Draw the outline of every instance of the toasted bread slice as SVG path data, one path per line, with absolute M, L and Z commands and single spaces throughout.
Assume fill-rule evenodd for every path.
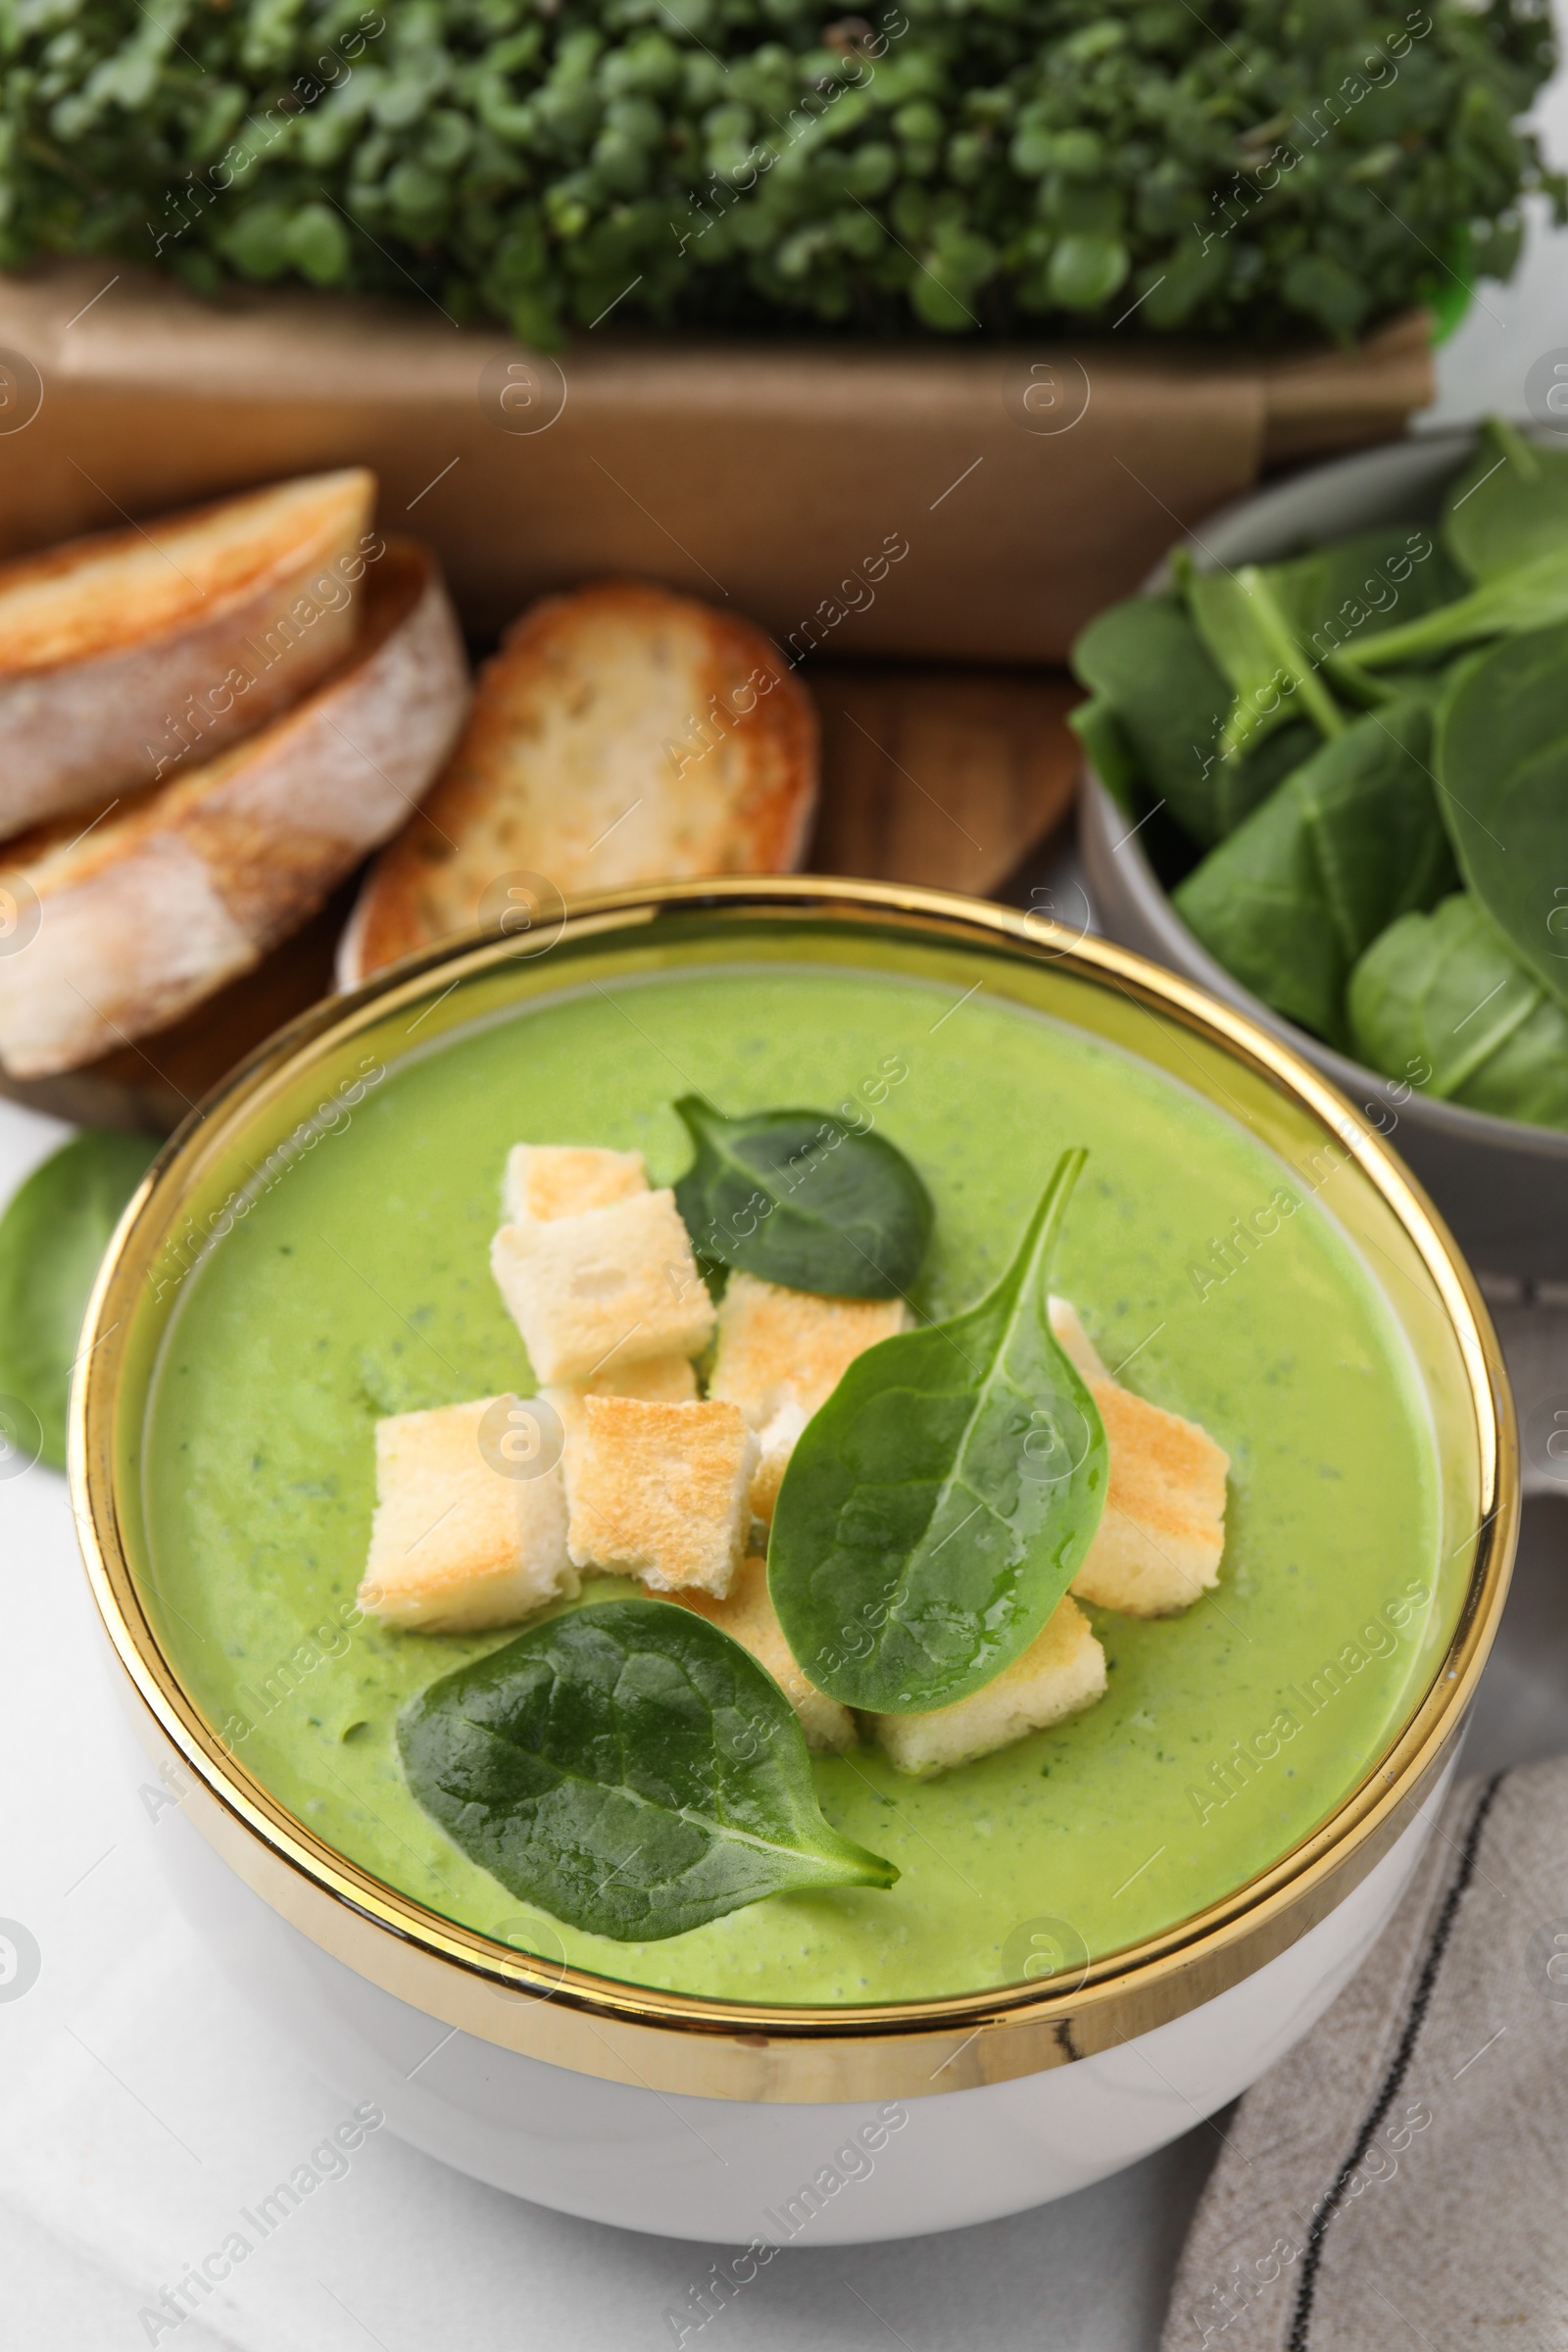
M 918 1714 L 872 1715 L 866 1719 L 877 1740 L 898 1770 L 923 1778 L 980 1757 L 1094 1704 L 1106 1690 L 1106 1658 L 1084 1614 L 1071 1597 L 1063 1597 L 1033 1643 L 1012 1664 L 971 1695 L 949 1706 Z
M 840 1753 L 857 1744 L 856 1723 L 850 1710 L 818 1690 L 802 1671 L 791 1652 L 770 1598 L 764 1559 L 754 1555 L 745 1560 L 725 1599 L 687 1590 L 671 1597 L 705 1617 L 748 1649 L 779 1686 L 797 1715 L 809 1746 Z
M 390 1623 L 423 1632 L 473 1632 L 516 1623 L 561 1594 L 575 1592 L 578 1584 L 567 1557 L 564 1487 L 559 1462 L 538 1477 L 508 1475 L 498 1446 L 486 1443 L 487 1427 L 517 1403 L 516 1398 L 486 1398 L 382 1419 L 376 1426 L 377 1502 L 359 1607 Z
M 347 658 L 358 630 L 367 568 L 381 543 L 370 529 L 376 478 L 358 467 L 290 481 L 136 526 L 74 541 L 49 553 L 0 566 L 0 836 L 141 787 L 212 759 L 222 746 L 264 725 Z
M 362 626 L 351 662 L 272 725 L 206 764 L 110 808 L 84 829 L 70 819 L 24 837 L 0 854 L 0 886 L 16 904 L 26 943 L 0 959 L 0 1056 L 14 1076 L 32 1077 L 70 1069 L 168 1022 L 250 965 L 308 915 L 367 852 L 396 829 L 449 749 L 466 705 L 468 686 L 464 647 L 433 557 L 415 541 L 393 541 L 368 573 L 355 609 Z
M 1069 1590 L 1080 1599 L 1115 1612 L 1147 1617 L 1172 1614 L 1187 1607 L 1216 1585 L 1223 1548 L 1228 1457 L 1202 1428 L 1133 1394 L 1111 1378 L 1069 1301 L 1052 1297 L 1050 1313 L 1054 1334 L 1084 1379 L 1101 1414 L 1108 1445 L 1110 1474 L 1100 1527 Z
M 573 1563 L 640 1577 L 655 1592 L 698 1588 L 718 1598 L 727 1594 L 741 1562 L 749 1519 L 747 1500 L 758 1445 L 734 1406 L 709 1402 L 653 1402 L 621 1396 L 589 1395 L 583 1401 L 581 1432 L 569 1457 L 566 1481 L 568 1511 L 567 1550 Z
M 804 855 L 817 793 L 817 734 L 813 708 L 769 642 L 755 627 L 658 586 L 613 581 L 539 601 L 515 623 L 480 676 L 471 719 L 445 774 L 418 815 L 373 866 L 343 943 L 339 980 L 348 987 L 396 957 L 488 919 L 487 893 L 507 873 L 542 877 L 567 904 L 589 893 L 662 879 L 791 870 Z

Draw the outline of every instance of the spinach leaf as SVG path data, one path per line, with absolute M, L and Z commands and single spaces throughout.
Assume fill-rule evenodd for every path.
M 1446 503 L 1442 535 L 1449 551 L 1474 582 L 1492 581 L 1516 568 L 1557 552 L 1568 542 L 1568 453 L 1533 447 L 1512 424 L 1494 417 L 1484 426 L 1476 456 L 1452 485 Z
M 1100 614 L 1078 637 L 1071 652 L 1074 672 L 1096 697 L 1069 716 L 1101 777 L 1134 822 L 1156 803 L 1164 805 L 1186 833 L 1203 849 L 1222 839 L 1257 806 L 1317 742 L 1316 731 L 1295 720 L 1250 755 L 1221 759 L 1220 737 L 1232 700 L 1230 687 L 1181 603 L 1171 597 L 1136 597 Z
M 1098 694 L 1067 712 L 1067 723 L 1078 739 L 1085 756 L 1118 807 L 1131 821 L 1142 817 L 1151 806 L 1137 755 L 1124 724 L 1111 703 Z
M 1092 1396 L 1051 1334 L 1047 1294 L 1054 1248 L 1086 1152 L 1063 1152 L 1006 1273 L 979 1304 L 945 1322 L 887 1339 L 856 1359 L 797 1442 L 776 1504 L 768 1556 L 770 1593 L 792 1651 L 812 1682 L 849 1705 L 886 1713 L 925 1712 L 967 1696 L 1008 1666 L 1038 1634 L 1076 1573 L 1100 1521 L 1108 1470 L 1105 1438 Z
M 1475 897 L 1465 892 L 1446 899 L 1430 914 L 1408 913 L 1382 935 L 1359 961 L 1348 985 L 1348 1012 L 1353 1051 L 1371 1067 L 1442 1099 L 1495 1115 L 1568 1129 L 1568 1013 L 1519 962 Z
M 1347 1043 L 1344 992 L 1352 965 L 1382 930 L 1409 908 L 1430 906 L 1456 883 L 1452 853 L 1439 811 L 1430 769 L 1432 719 L 1426 704 L 1410 701 L 1366 714 L 1319 752 L 1175 890 L 1172 902 L 1193 932 L 1224 967 L 1279 1012 L 1336 1044 Z
M 42 1428 L 41 1458 L 54 1468 L 65 1467 L 68 1391 L 86 1304 L 104 1250 L 123 1208 L 159 1148 L 155 1138 L 117 1130 L 89 1130 L 77 1136 L 33 1171 L 18 1191 L 0 1222 L 0 1395 L 19 1398 Z
M 1480 584 L 1473 591 L 1422 616 L 1377 634 L 1360 638 L 1334 659 L 1336 676 L 1347 676 L 1352 667 L 1368 668 L 1433 660 L 1489 637 L 1512 637 L 1568 618 L 1568 540 Z
M 1199 574 L 1187 564 L 1182 574 L 1193 618 L 1236 692 L 1220 744 L 1227 758 L 1247 749 L 1293 715 L 1309 720 L 1324 738 L 1342 732 L 1346 720 L 1325 678 L 1336 675 L 1342 649 L 1371 634 L 1379 617 L 1398 610 L 1417 615 L 1459 595 L 1465 582 L 1427 532 L 1388 525 L 1326 546 L 1288 563 Z
M 1300 583 L 1316 577 L 1318 563 L 1312 558 L 1305 564 L 1265 567 L 1248 564 L 1239 570 L 1189 575 L 1188 603 L 1204 640 L 1234 689 L 1221 736 L 1221 757 L 1243 754 L 1298 711 L 1325 737 L 1343 731 L 1344 715 L 1318 673 L 1320 664 L 1307 641 L 1308 631 L 1296 608 L 1308 602 Z
M 888 1298 L 906 1293 L 919 1270 L 931 1229 L 934 1208 L 924 1184 L 904 1154 L 881 1135 L 830 1112 L 772 1108 L 731 1120 L 694 1094 L 673 1104 L 697 1146 L 697 1159 L 675 1185 L 675 1199 L 699 1257 L 791 1288 L 837 1297 Z M 858 1119 L 869 1115 L 847 1103 Z
M 832 1830 L 818 1807 L 805 1738 L 784 1693 L 745 1648 L 705 1619 L 670 1602 L 630 1598 L 584 1607 L 536 1627 L 417 1694 L 399 1718 L 398 1742 L 411 1793 L 464 1851 L 516 1896 L 586 1932 L 622 1940 L 657 1940 L 682 1934 L 769 1894 L 810 1888 L 893 1885 L 897 1869 Z
M 1438 717 L 1436 765 L 1444 811 L 1463 876 L 1529 970 L 1558 999 L 1568 1003 L 1568 625 L 1559 625 L 1504 641 L 1459 666 Z

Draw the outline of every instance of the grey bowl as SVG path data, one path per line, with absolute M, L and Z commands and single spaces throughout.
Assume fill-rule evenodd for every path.
M 1343 1056 L 1263 1004 L 1209 956 L 1178 916 L 1122 812 L 1090 767 L 1080 797 L 1080 846 L 1086 877 L 1100 923 L 1106 935 L 1205 987 L 1289 1042 L 1375 1121 L 1425 1185 L 1468 1257 L 1489 1273 L 1545 1280 L 1568 1280 L 1568 1133 L 1518 1123 L 1422 1097 Z M 1389 520 L 1432 521 L 1446 485 L 1474 450 L 1472 432 L 1450 432 L 1394 443 L 1317 467 L 1223 511 L 1192 533 L 1187 542 L 1198 569 L 1282 559 L 1316 544 Z M 1151 590 L 1167 584 L 1163 569 L 1146 584 Z

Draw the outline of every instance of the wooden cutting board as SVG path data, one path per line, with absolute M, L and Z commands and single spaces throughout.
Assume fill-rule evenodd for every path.
M 1074 797 L 1079 752 L 1064 715 L 1081 696 L 1070 680 L 1053 673 L 877 666 L 822 667 L 812 682 L 822 724 L 822 781 L 818 819 L 808 865 L 813 872 L 926 885 L 982 897 L 992 895 L 1063 819 Z M 331 991 L 335 943 L 354 900 L 353 882 L 259 966 L 172 1024 L 78 1071 L 28 1082 L 0 1077 L 0 1094 L 72 1122 L 170 1132 L 216 1083 L 270 1034 Z

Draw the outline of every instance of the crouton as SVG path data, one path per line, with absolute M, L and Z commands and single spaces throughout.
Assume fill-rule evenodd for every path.
M 697 1401 L 698 1391 L 694 1366 L 687 1357 L 667 1354 L 599 1373 L 587 1382 L 553 1384 L 540 1391 L 540 1396 L 556 1411 L 564 1430 L 564 1467 L 569 1493 L 575 1466 L 575 1448 L 580 1443 L 585 1424 L 583 1405 L 587 1396 L 619 1396 L 651 1402 L 677 1403 Z
M 987 1754 L 1095 1703 L 1107 1688 L 1104 1653 L 1080 1607 L 1064 1596 L 1038 1637 L 1015 1662 L 970 1696 L 946 1707 L 919 1714 L 870 1715 L 865 1720 L 898 1771 L 924 1778 Z
M 1110 1375 L 1084 1329 L 1076 1309 L 1068 1300 L 1053 1295 L 1049 1298 L 1048 1311 L 1053 1335 L 1086 1384 L 1109 1379 Z
M 578 1590 L 567 1554 L 564 1487 L 559 1462 L 535 1477 L 507 1475 L 483 1441 L 486 1415 L 498 1416 L 501 1428 L 517 1398 L 484 1398 L 382 1419 L 376 1426 L 377 1501 L 359 1607 L 388 1623 L 424 1632 L 472 1632 L 514 1624 L 559 1595 Z
M 568 1491 L 567 1549 L 574 1564 L 639 1576 L 656 1592 L 696 1587 L 719 1598 L 727 1594 L 742 1557 L 749 1518 L 747 1500 L 758 1445 L 734 1406 L 722 1403 L 669 1403 L 593 1395 L 584 1397 Z
M 612 1204 L 649 1190 L 643 1153 L 587 1148 L 518 1145 L 509 1153 L 503 1184 L 503 1212 L 508 1223 L 518 1225 L 534 1220 L 551 1221 Z
M 748 1649 L 783 1690 L 802 1725 L 808 1746 L 840 1753 L 856 1743 L 856 1724 L 849 1709 L 819 1690 L 804 1674 L 791 1653 L 769 1595 L 764 1559 L 754 1555 L 745 1560 L 726 1598 L 716 1600 L 700 1593 L 684 1592 L 673 1595 L 681 1604 L 701 1614 Z
M 589 893 L 682 877 L 789 871 L 801 862 L 809 834 L 817 788 L 817 725 L 812 701 L 768 640 L 748 622 L 654 584 L 611 580 L 540 600 L 507 630 L 501 649 L 481 669 L 471 720 L 445 772 L 403 834 L 373 865 L 342 944 L 342 984 L 353 985 L 390 960 L 479 921 L 496 879 L 520 870 L 547 878 L 568 903 Z
M 770 1527 L 783 1477 L 798 1440 L 809 1418 L 797 1404 L 783 1403 L 760 1435 L 758 1461 L 748 1500 L 754 1518 Z
M 1111 1382 L 1089 1383 L 1104 1426 L 1109 1449 L 1109 1479 L 1101 1524 L 1070 1590 L 1078 1597 L 1104 1608 L 1138 1616 L 1160 1616 L 1184 1609 L 1216 1585 L 1223 1548 L 1228 1457 L 1200 1426 L 1155 1406 Z
M 808 1418 L 828 1398 L 850 1362 L 872 1345 L 907 1327 L 907 1314 L 902 1299 L 877 1300 L 831 1298 L 777 1286 L 737 1270 L 731 1273 L 717 1315 L 718 1342 L 710 1395 L 737 1404 L 750 1426 L 760 1432 L 788 1402 Z
M 1070 1590 L 1078 1598 L 1115 1612 L 1147 1617 L 1170 1614 L 1186 1608 L 1216 1584 L 1223 1547 L 1228 1457 L 1199 1425 L 1148 1402 L 1111 1380 L 1068 1301 L 1051 1298 L 1052 1329 L 1090 1389 L 1105 1430 L 1109 1458 L 1107 1493 L 1100 1526 Z
M 697 1354 L 709 1344 L 714 1313 L 670 1190 L 647 1193 L 578 1214 L 503 1226 L 492 1244 L 492 1269 L 541 1383 L 575 1382 L 651 1357 Z

